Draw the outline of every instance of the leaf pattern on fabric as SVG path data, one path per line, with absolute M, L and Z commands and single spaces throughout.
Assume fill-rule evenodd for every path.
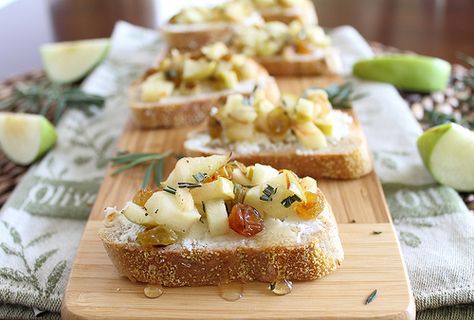
M 8 246 L 6 243 L 1 243 L 0 245 L 0 249 L 6 254 L 11 256 L 15 256 L 19 257 L 21 254 L 21 253 L 10 248 Z
M 21 283 L 21 282 L 28 283 L 30 282 L 30 277 L 27 276 L 27 275 L 20 271 L 9 267 L 4 267 L 0 268 L 0 278 Z
M 45 292 L 48 297 L 53 291 L 58 283 L 61 279 L 65 269 L 66 269 L 67 264 L 66 259 L 62 261 L 58 262 L 49 275 L 47 280 Z
M 55 265 L 45 284 L 42 287 L 39 282 L 39 278 L 37 273 L 46 262 L 55 254 L 60 250 L 58 248 L 52 249 L 42 253 L 36 258 L 34 264 L 31 266 L 26 257 L 25 250 L 52 237 L 57 232 L 46 232 L 33 239 L 26 245 L 24 245 L 20 233 L 12 226 L 5 221 L 0 221 L 8 231 L 13 243 L 18 247 L 14 249 L 10 247 L 5 243 L 0 243 L 0 249 L 6 254 L 12 256 L 17 256 L 22 262 L 24 269 L 23 271 L 7 267 L 0 267 L 0 278 L 2 278 L 18 284 L 22 283 L 28 285 L 40 295 L 49 296 L 52 292 L 61 278 L 67 264 L 66 260 L 62 260 Z
M 35 272 L 39 270 L 48 260 L 51 257 L 57 252 L 58 252 L 58 249 L 52 249 L 54 250 L 50 250 L 40 255 L 35 261 L 34 266 L 34 270 Z
M 57 233 L 55 232 L 47 232 L 43 234 L 42 234 L 39 236 L 30 241 L 25 247 L 26 248 L 28 248 L 35 245 L 40 243 L 50 238 Z
M 412 248 L 417 248 L 421 243 L 421 239 L 417 236 L 414 233 L 410 232 L 401 231 L 399 235 L 400 235 L 400 240 L 406 245 Z

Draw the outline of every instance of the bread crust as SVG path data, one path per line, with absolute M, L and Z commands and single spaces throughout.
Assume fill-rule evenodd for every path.
M 264 67 L 271 75 L 280 76 L 287 76 L 302 75 L 306 76 L 311 75 L 330 75 L 341 74 L 342 64 L 340 60 L 339 52 L 334 48 L 324 48 L 320 53 L 313 55 L 296 55 L 293 57 L 276 56 L 262 57 L 257 57 L 256 61 Z
M 324 226 L 311 240 L 301 244 L 292 246 L 270 246 L 263 248 L 250 247 L 242 245 L 233 248 L 209 249 L 174 249 L 155 247 L 146 249 L 133 242 L 129 243 L 119 243 L 112 240 L 109 230 L 105 227 L 99 231 L 99 235 L 103 242 L 106 252 L 119 272 L 133 281 L 155 284 L 160 284 L 167 287 L 215 285 L 232 281 L 250 282 L 251 281 L 272 282 L 282 279 L 294 281 L 305 281 L 318 279 L 336 270 L 343 260 L 343 252 L 334 216 L 330 210 L 328 217 L 321 218 Z
M 208 44 L 220 41 L 227 42 L 232 36 L 235 30 L 235 26 L 231 24 L 220 23 L 218 24 L 206 24 L 197 28 L 189 27 L 187 28 L 183 25 L 176 25 L 168 24 L 162 27 L 161 30 L 165 38 L 167 43 L 170 48 L 176 48 L 180 50 L 196 50 Z M 187 29 L 184 31 L 179 29 Z
M 238 92 L 246 96 L 250 95 L 253 88 L 245 91 L 236 91 L 230 90 L 218 92 L 214 92 L 208 95 L 191 96 L 178 103 L 167 103 L 159 102 L 147 103 L 139 101 L 137 97 L 140 84 L 144 79 L 140 78 L 131 85 L 128 92 L 129 105 L 131 109 L 133 118 L 138 126 L 144 128 L 174 127 L 181 126 L 188 126 L 200 123 L 208 117 L 210 111 L 213 106 L 220 106 L 224 104 L 228 95 Z M 257 70 L 257 79 L 265 79 L 264 90 L 267 96 L 270 100 L 275 101 L 279 100 L 280 93 L 278 87 L 274 78 L 270 77 L 264 68 L 253 61 L 249 60 L 256 65 Z
M 367 142 L 359 126 L 353 124 L 348 137 L 344 139 L 342 143 L 346 146 L 344 152 L 328 151 L 323 153 L 305 154 L 301 154 L 294 152 L 272 152 L 266 151 L 258 153 L 243 154 L 236 152 L 232 152 L 232 158 L 247 165 L 252 165 L 256 163 L 269 165 L 277 169 L 288 169 L 294 172 L 300 177 L 309 176 L 316 178 L 349 179 L 359 178 L 371 172 L 372 170 L 372 162 Z M 185 154 L 188 156 L 204 156 L 229 152 L 230 151 L 213 150 L 206 148 L 192 148 L 185 141 Z

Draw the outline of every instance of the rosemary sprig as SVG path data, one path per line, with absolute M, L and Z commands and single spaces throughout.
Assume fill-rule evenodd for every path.
M 367 93 L 355 93 L 353 83 L 349 82 L 346 82 L 342 84 L 333 84 L 329 86 L 325 87 L 321 87 L 315 86 L 309 88 L 312 89 L 321 89 L 325 90 L 328 95 L 328 98 L 333 107 L 337 109 L 344 109 L 351 108 L 351 102 L 361 99 L 367 95 Z M 306 96 L 306 94 L 303 95 Z
M 202 187 L 202 184 L 198 183 L 180 182 L 178 182 L 178 188 L 195 188 Z
M 163 189 L 163 191 L 173 194 L 173 195 L 176 194 L 176 189 L 172 187 L 168 186 L 165 186 Z
M 272 195 L 273 195 L 277 192 L 277 188 L 272 187 L 272 186 L 267 184 L 267 187 L 261 192 L 264 193 L 260 196 L 260 200 L 265 201 L 272 201 Z
M 365 304 L 367 304 L 365 305 L 369 304 L 376 298 L 377 294 L 377 289 L 375 289 L 368 297 L 366 300 Z
M 299 202 L 302 200 L 295 194 L 292 195 L 282 200 L 281 203 L 285 208 L 289 208 L 294 202 Z
M 193 177 L 196 181 L 198 183 L 202 183 L 207 177 L 208 176 L 207 173 L 197 172 L 199 173 L 194 174 Z
M 36 113 L 46 115 L 54 105 L 55 107 L 53 122 L 57 122 L 67 108 L 78 108 L 92 115 L 92 106 L 102 108 L 105 101 L 103 97 L 96 95 L 88 94 L 76 87 L 54 84 L 46 81 L 35 84 L 30 84 L 20 83 L 16 85 L 10 97 L 0 101 L 0 110 L 3 111 L 17 110 L 23 112 Z
M 159 185 L 162 179 L 163 173 L 164 162 L 172 153 L 169 151 L 162 153 L 133 153 L 123 152 L 112 158 L 111 159 L 112 165 L 119 167 L 111 173 L 114 176 L 124 171 L 128 170 L 137 166 L 146 164 L 148 165 L 143 179 L 142 188 L 146 188 L 150 183 L 152 179 L 157 186 Z

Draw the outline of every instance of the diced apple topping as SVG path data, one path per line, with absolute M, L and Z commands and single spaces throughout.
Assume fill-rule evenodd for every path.
M 217 200 L 209 200 L 204 202 L 204 206 L 207 220 L 210 234 L 214 236 L 225 234 L 229 231 L 229 224 L 227 210 L 223 199 L 219 199 Z
M 305 55 L 314 53 L 316 50 L 330 46 L 331 40 L 320 26 L 313 26 L 303 25 L 301 21 L 296 20 L 287 25 L 281 22 L 268 22 L 262 25 L 257 25 L 250 27 L 241 27 L 232 41 L 231 46 L 243 53 L 252 56 L 270 56 Z
M 248 167 L 236 161 L 229 161 L 229 155 L 180 159 L 160 190 L 156 191 L 149 188 L 139 190 L 135 195 L 132 202 L 128 202 L 121 212 L 130 222 L 146 227 L 137 235 L 137 242 L 144 246 L 165 246 L 178 242 L 195 223 L 205 223 L 210 236 L 223 236 L 231 230 L 244 237 L 253 237 L 265 228 L 265 217 L 284 220 L 288 218 L 305 220 L 316 219 L 325 207 L 325 200 L 314 179 L 309 177 L 299 178 L 294 172 L 287 170 L 279 171 L 267 165 L 256 164 Z
M 292 94 L 284 94 L 279 104 L 274 104 L 268 100 L 258 87 L 252 96 L 246 97 L 240 94 L 233 94 L 228 97 L 224 106 L 212 113 L 209 123 L 209 133 L 213 139 L 223 139 L 231 142 L 252 141 L 261 133 L 266 134 L 271 141 L 288 141 L 294 135 L 303 147 L 309 149 L 319 149 L 327 146 L 327 136 L 332 136 L 334 131 L 334 119 L 331 115 L 332 107 L 324 90 L 318 89 L 308 89 L 303 98 Z

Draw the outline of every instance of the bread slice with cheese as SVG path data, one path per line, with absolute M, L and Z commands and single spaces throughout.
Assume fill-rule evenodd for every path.
M 273 99 L 278 99 L 279 91 L 275 81 L 262 66 L 251 59 L 241 55 L 228 53 L 227 47 L 220 42 L 210 46 L 204 47 L 199 52 L 187 53 L 172 50 L 167 57 L 163 58 L 157 67 L 150 69 L 130 86 L 128 93 L 129 104 L 134 120 L 140 127 L 148 128 L 184 126 L 197 124 L 206 119 L 211 107 L 222 105 L 228 95 L 238 93 L 248 96 L 258 87 L 265 91 Z
M 299 75 L 327 75 L 340 74 L 342 71 L 342 64 L 339 52 L 336 48 L 330 46 L 331 42 L 330 37 L 326 35 L 321 27 L 304 25 L 300 21 L 296 20 L 287 25 L 281 22 L 269 22 L 263 25 L 246 28 L 239 28 L 237 33 L 230 43 L 230 47 L 236 52 L 242 53 L 253 58 L 264 67 L 272 75 L 282 76 Z
M 106 209 L 106 217 L 99 235 L 110 258 L 119 273 L 134 281 L 161 285 L 170 287 L 218 285 L 233 281 L 245 282 L 256 281 L 271 283 L 281 280 L 305 281 L 318 279 L 336 270 L 343 260 L 344 256 L 335 219 L 330 206 L 313 178 L 300 178 L 288 171 L 279 172 L 271 167 L 259 165 L 248 167 L 228 161 L 228 156 L 213 156 L 204 158 L 184 158 L 178 161 L 175 170 L 164 183 L 164 189 L 155 191 L 146 198 L 137 197 L 122 210 Z M 233 189 L 210 193 L 206 191 L 222 180 L 234 185 Z M 200 182 L 191 189 L 181 188 L 174 182 L 196 184 L 195 175 L 214 178 Z M 240 217 L 239 223 L 235 222 L 236 217 Z M 262 199 L 271 192 L 270 197 Z
M 233 0 L 213 7 L 189 7 L 185 8 L 171 18 L 160 30 L 169 46 L 175 48 L 182 50 L 198 50 L 203 46 L 211 44 L 215 42 L 227 42 L 233 35 L 237 26 L 249 26 L 263 23 L 263 18 L 254 10 L 253 6 L 248 3 Z
M 372 170 L 372 163 L 365 138 L 360 127 L 351 115 L 338 110 L 333 110 L 325 91 L 320 89 L 308 89 L 302 97 L 284 94 L 281 102 L 274 105 L 257 92 L 253 97 L 251 106 L 247 105 L 242 97 L 235 95 L 228 98 L 224 107 L 212 113 L 207 130 L 190 133 L 184 145 L 186 154 L 190 156 L 199 156 L 232 152 L 235 159 L 247 165 L 258 163 L 270 165 L 278 169 L 289 169 L 301 176 L 309 176 L 319 178 L 347 179 L 358 178 L 367 174 Z

